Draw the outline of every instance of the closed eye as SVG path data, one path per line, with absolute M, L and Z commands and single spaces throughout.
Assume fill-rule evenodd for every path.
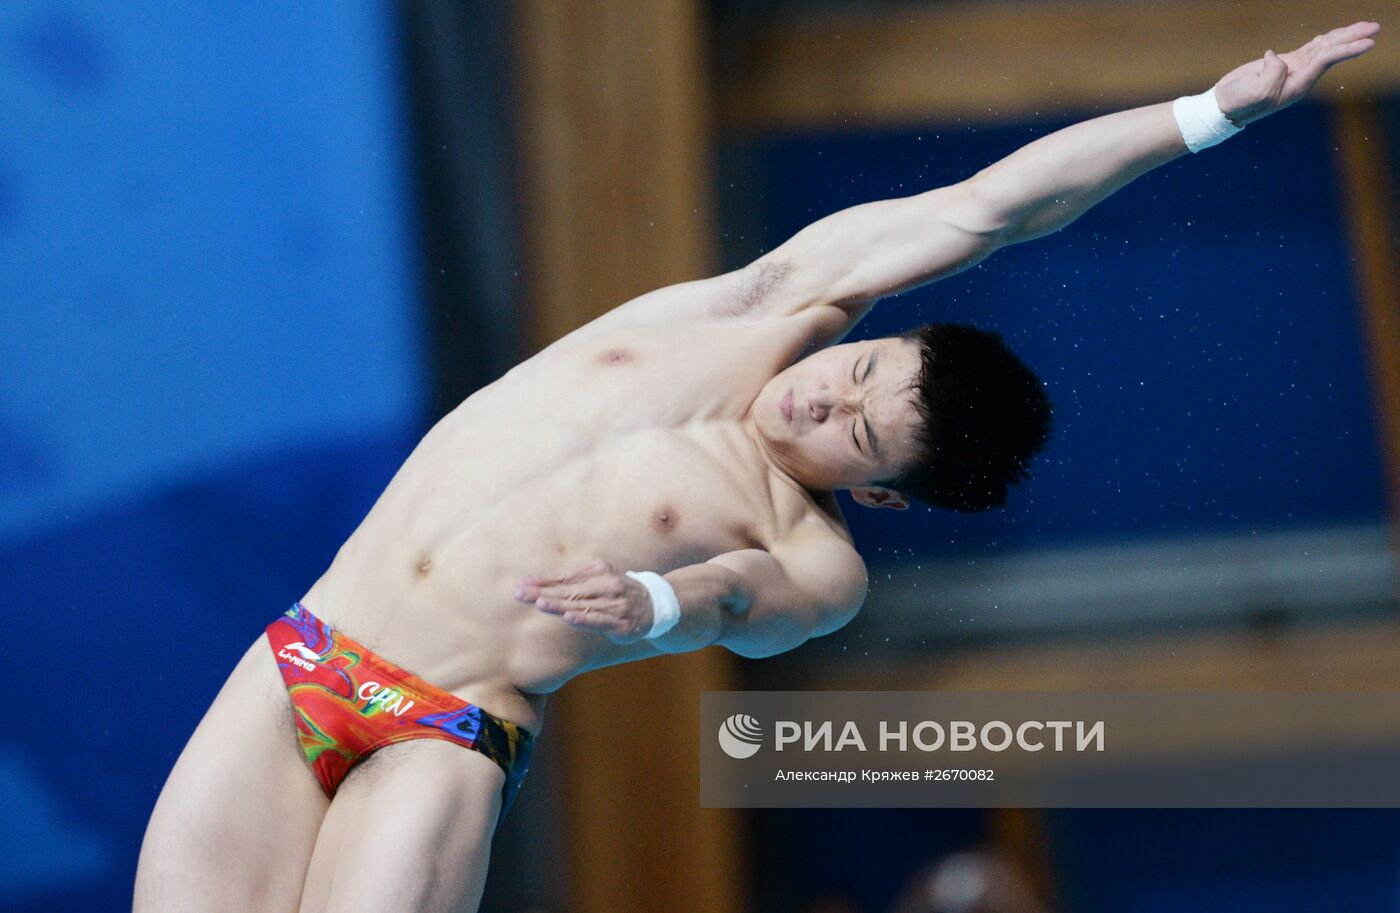
M 858 452 L 864 455 L 864 451 L 861 446 L 857 432 L 857 423 L 853 421 L 851 428 L 852 438 Z M 856 370 L 860 363 L 858 358 L 853 364 L 851 377 L 853 384 L 859 384 L 856 374 Z
M 873 458 L 877 459 L 881 457 L 878 437 L 875 433 L 868 416 L 863 416 L 865 424 L 866 439 L 872 453 Z M 867 359 L 864 374 L 861 378 L 862 382 L 870 382 L 874 366 L 878 358 L 878 352 L 872 352 Z

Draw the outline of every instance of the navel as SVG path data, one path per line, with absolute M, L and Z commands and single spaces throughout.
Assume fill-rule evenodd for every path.
M 678 526 L 680 519 L 678 511 L 671 505 L 667 504 L 660 507 L 653 512 L 651 523 L 652 528 L 659 533 L 666 534 L 671 532 Z
M 415 566 L 415 575 L 421 578 L 425 577 L 429 574 L 432 566 L 432 559 L 431 555 L 425 555 L 419 560 Z
M 607 366 L 623 364 L 634 360 L 634 352 L 630 349 L 623 347 L 613 347 L 602 352 L 598 357 L 598 362 L 603 365 Z

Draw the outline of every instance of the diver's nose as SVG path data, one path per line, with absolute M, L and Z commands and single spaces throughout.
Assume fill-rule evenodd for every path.
M 850 392 L 843 395 L 834 395 L 830 391 L 824 390 L 809 401 L 809 413 L 814 422 L 822 423 L 830 416 L 831 412 L 837 409 L 853 412 L 859 409 L 859 399 L 855 392 Z

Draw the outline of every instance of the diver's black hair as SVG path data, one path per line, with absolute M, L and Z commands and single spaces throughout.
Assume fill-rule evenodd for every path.
M 915 435 L 918 458 L 895 478 L 876 483 L 928 504 L 959 511 L 974 512 L 1005 505 L 1008 487 L 1017 486 L 1029 476 L 1029 464 L 1049 439 L 1052 423 L 1052 406 L 1037 375 L 1012 353 L 999 334 L 960 324 L 932 323 L 911 329 L 900 336 L 919 345 L 921 365 L 915 388 L 915 407 L 921 421 Z

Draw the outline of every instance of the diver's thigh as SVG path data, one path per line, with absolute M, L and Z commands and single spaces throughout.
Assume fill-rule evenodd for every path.
M 354 769 L 339 790 L 322 823 L 307 874 L 301 909 L 304 913 L 363 911 L 390 913 L 397 911 L 475 911 L 481 898 L 505 779 L 500 767 L 480 753 L 447 741 L 421 740 L 384 747 Z
M 200 910 L 295 910 L 327 801 L 297 744 L 289 701 L 265 636 L 254 642 L 229 677 L 179 757 L 160 794 L 143 840 L 136 878 L 134 906 L 136 913 Z

